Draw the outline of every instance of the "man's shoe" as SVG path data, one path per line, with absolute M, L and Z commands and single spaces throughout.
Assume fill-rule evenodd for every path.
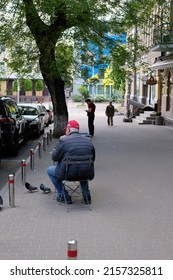
M 66 198 L 66 202 L 64 203 L 71 204 L 72 204 L 72 201 L 71 196 L 69 196 Z
M 91 196 L 89 194 L 86 198 L 86 196 L 83 197 L 83 201 L 81 202 L 84 202 L 86 204 L 91 204 Z
M 58 197 L 56 198 L 57 202 L 65 203 L 64 197 L 62 196 L 60 197 Z
M 66 197 L 66 198 L 65 200 L 64 196 L 60 196 L 62 197 L 57 197 L 57 202 L 59 202 L 67 204 L 72 204 L 72 201 L 71 196 Z

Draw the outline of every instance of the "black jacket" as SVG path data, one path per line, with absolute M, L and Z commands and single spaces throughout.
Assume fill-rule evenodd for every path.
M 59 180 L 64 180 L 66 172 L 65 168 L 66 169 L 64 161 L 66 160 L 67 156 L 83 156 L 92 155 L 93 157 L 93 163 L 95 160 L 95 149 L 90 138 L 87 137 L 82 135 L 77 132 L 73 132 L 68 136 L 64 136 L 60 138 L 58 143 L 56 145 L 52 153 L 52 160 L 56 162 L 57 162 L 56 170 L 56 174 Z M 75 180 L 75 179 L 82 180 L 88 179 L 92 180 L 94 177 L 94 164 L 92 163 L 89 174 L 88 176 L 88 165 L 84 164 L 79 165 L 77 164 L 70 168 L 68 174 L 68 178 L 65 179 Z
M 115 116 L 114 115 L 115 110 L 113 105 L 110 106 L 109 104 L 106 108 L 106 112 L 105 112 L 107 116 L 111 117 Z

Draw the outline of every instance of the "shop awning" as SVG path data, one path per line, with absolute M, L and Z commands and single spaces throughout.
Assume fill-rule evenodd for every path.
M 133 105 L 135 107 L 143 110 L 144 111 L 154 111 L 154 108 L 150 106 L 148 106 L 142 103 L 136 101 L 132 99 L 128 99 L 128 103 L 129 105 Z
M 150 68 L 152 70 L 156 70 L 169 68 L 173 68 L 173 59 L 171 60 L 169 60 L 159 61 L 151 65 Z
M 132 99 L 128 99 L 128 104 L 131 105 L 132 105 L 137 108 L 144 109 L 145 106 L 147 106 L 143 104 Z

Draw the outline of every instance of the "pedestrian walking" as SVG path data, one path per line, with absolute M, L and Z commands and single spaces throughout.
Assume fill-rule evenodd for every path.
M 88 118 L 88 125 L 89 133 L 89 137 L 93 137 L 94 135 L 94 127 L 95 111 L 96 107 L 94 103 L 93 103 L 89 98 L 84 101 L 86 102 L 88 106 L 88 110 L 86 110 Z
M 112 101 L 110 101 L 108 107 L 107 105 L 105 113 L 107 117 L 107 121 L 109 127 L 109 125 L 113 126 L 113 120 L 115 109 L 113 105 L 112 106 Z

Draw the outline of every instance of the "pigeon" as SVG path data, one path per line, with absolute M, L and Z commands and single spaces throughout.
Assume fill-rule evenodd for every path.
M 47 187 L 43 184 L 42 185 L 41 183 L 40 188 L 44 193 L 50 193 L 51 191 L 51 189 Z
M 27 182 L 26 181 L 25 186 L 30 192 L 32 192 L 38 190 L 38 188 L 34 186 L 33 186 Z
M 1 196 L 0 197 L 0 211 L 2 209 L 3 205 L 3 200 Z

